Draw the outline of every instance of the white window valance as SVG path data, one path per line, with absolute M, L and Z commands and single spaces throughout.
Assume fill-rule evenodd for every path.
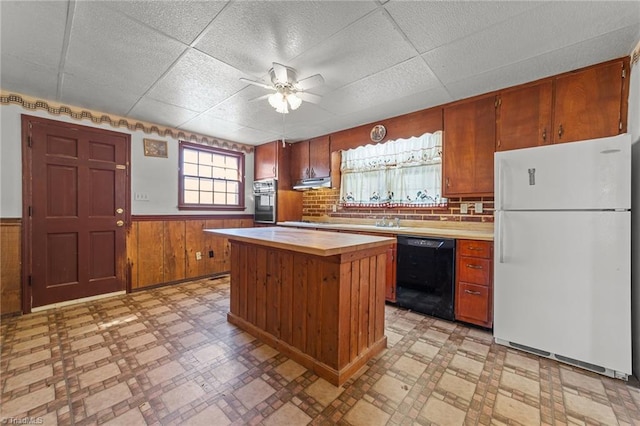
M 363 146 L 342 152 L 341 175 L 341 202 L 342 206 L 383 207 L 437 207 L 446 205 L 446 199 L 441 198 L 441 173 L 442 131 L 427 133 L 418 137 L 389 141 L 383 144 Z

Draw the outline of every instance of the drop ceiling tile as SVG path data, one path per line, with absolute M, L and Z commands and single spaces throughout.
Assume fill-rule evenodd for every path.
M 143 97 L 132 108 L 127 115 L 148 122 L 170 127 L 178 127 L 183 123 L 192 119 L 198 115 L 198 112 L 175 106 L 170 104 L 164 103 L 148 97 Z
M 524 1 L 419 1 L 415 2 L 399 1 L 391 1 L 385 7 L 398 25 L 420 53 L 442 46 L 511 18 L 539 6 L 544 2 Z
M 56 100 L 57 92 L 57 70 L 26 62 L 20 59 L 3 53 L 0 62 L 0 86 L 3 90 L 15 93 L 25 94 L 47 100 Z
M 435 106 L 442 105 L 453 100 L 443 86 L 438 86 L 427 90 L 414 94 L 404 98 L 395 99 L 380 105 L 374 105 L 364 109 L 359 110 L 355 112 L 339 116 L 329 122 L 322 124 L 329 129 L 330 133 L 385 119 L 429 108 Z
M 63 45 L 67 12 L 67 2 L 55 1 L 0 1 L 0 49 L 3 55 L 9 55 L 18 56 L 24 61 L 43 66 L 57 69 L 60 63 Z
M 324 77 L 326 88 L 333 89 L 341 87 L 363 78 L 377 73 L 413 57 L 417 56 L 417 52 L 397 30 L 387 13 L 382 10 L 378 10 L 348 27 L 296 58 L 292 63 L 295 68 L 300 70 L 304 67 L 305 75 L 319 73 Z
M 126 116 L 138 99 L 138 95 L 116 87 L 85 80 L 66 73 L 63 77 L 61 88 L 60 102 L 70 105 L 80 106 L 91 105 L 90 109 L 94 111 Z
M 186 44 L 190 44 L 220 12 L 227 2 L 223 1 L 171 0 L 173 1 L 115 1 L 107 2 L 107 7 L 117 10 L 166 34 Z
M 237 1 L 229 4 L 219 15 L 195 47 L 238 69 L 256 77 L 265 77 L 273 61 L 289 65 L 290 60 L 321 42 L 375 8 L 377 4 L 373 1 L 330 2 L 324 1 L 281 1 L 253 2 Z M 309 75 L 316 74 L 305 69 L 297 70 Z
M 340 115 L 374 106 L 382 105 L 390 101 L 400 99 L 418 92 L 422 92 L 440 85 L 438 80 L 421 58 L 417 57 L 341 88 L 325 96 L 320 106 L 335 114 Z
M 222 101 L 247 85 L 239 80 L 244 75 L 228 65 L 194 49 L 189 49 L 149 92 L 149 96 L 155 99 L 195 111 L 202 112 Z
M 179 128 L 204 135 L 209 135 L 223 138 L 227 138 L 242 128 L 243 127 L 235 123 L 217 118 L 207 113 L 203 113 L 187 121 L 180 126 Z
M 124 90 L 141 95 L 150 87 L 180 55 L 187 47 L 173 39 L 106 7 L 103 2 L 75 2 L 75 12 L 64 71 L 98 83 L 120 87 Z
M 640 25 L 640 2 L 556 2 L 532 10 L 513 19 L 442 47 L 427 52 L 423 56 L 432 69 L 445 84 L 461 80 L 495 69 L 596 37 L 606 32 L 630 25 Z M 567 16 L 574 16 L 577 19 L 567 20 Z
M 630 52 L 638 39 L 638 27 L 630 26 L 605 35 L 544 54 L 464 79 L 447 85 L 447 89 L 455 99 L 461 99 L 517 85 L 524 83 L 578 69 L 594 64 L 621 57 Z

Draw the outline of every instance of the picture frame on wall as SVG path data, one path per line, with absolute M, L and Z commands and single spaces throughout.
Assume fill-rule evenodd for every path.
M 144 146 L 144 156 L 166 158 L 168 157 L 167 142 L 162 140 L 157 140 L 144 138 L 143 140 Z

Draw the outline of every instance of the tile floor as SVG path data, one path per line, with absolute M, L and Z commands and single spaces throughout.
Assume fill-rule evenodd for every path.
M 387 306 L 386 333 L 390 346 L 339 389 L 225 321 L 229 292 L 228 277 L 211 280 L 201 280 L 3 320 L 1 327 L 1 416 L 4 424 L 28 417 L 34 423 L 48 425 L 174 425 L 258 425 L 348 424 L 359 425 L 566 424 L 640 424 L 640 389 L 629 384 L 492 344 L 490 333 Z

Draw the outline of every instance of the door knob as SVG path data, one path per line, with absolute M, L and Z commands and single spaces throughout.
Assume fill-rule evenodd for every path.
M 121 208 L 117 208 L 116 211 L 117 214 L 121 214 L 125 211 Z
M 116 223 L 116 224 L 118 227 L 122 227 L 124 225 L 124 221 L 120 220 L 119 219 Z

